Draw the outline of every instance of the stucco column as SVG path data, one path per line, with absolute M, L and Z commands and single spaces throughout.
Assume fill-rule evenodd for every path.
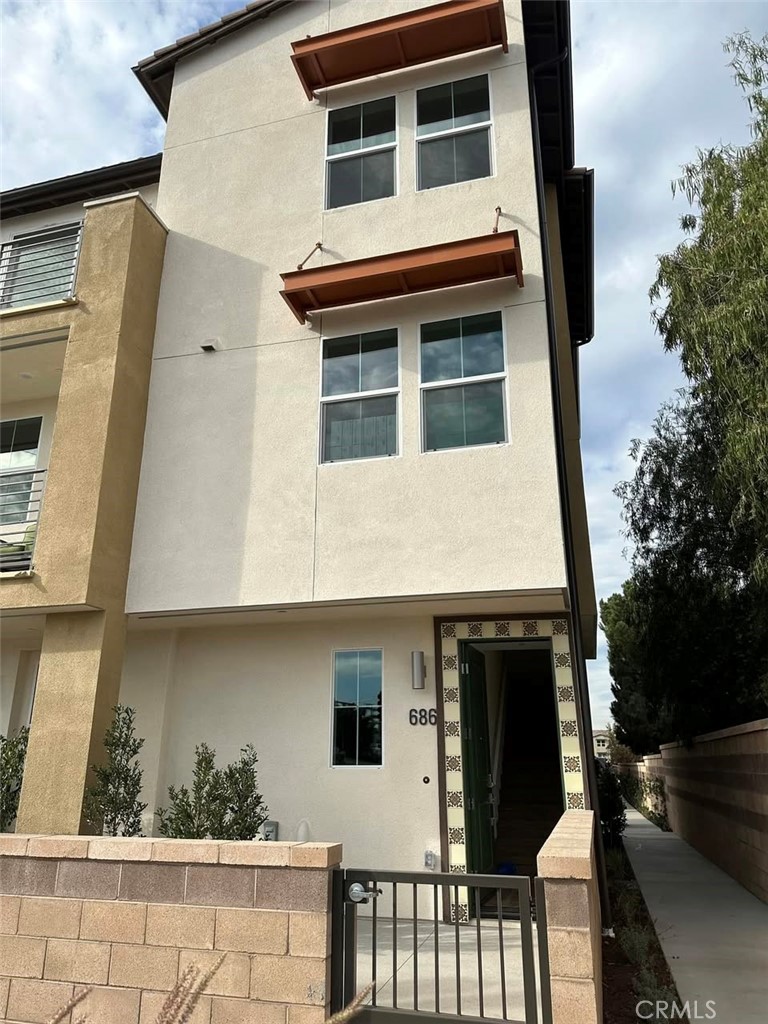
M 121 611 L 62 613 L 48 616 L 43 638 L 36 693 L 17 824 L 17 832 L 37 834 L 77 834 L 88 829 L 82 818 L 82 807 L 89 766 L 102 756 L 104 734 L 111 718 L 111 710 L 118 700 L 125 636 L 125 617 Z

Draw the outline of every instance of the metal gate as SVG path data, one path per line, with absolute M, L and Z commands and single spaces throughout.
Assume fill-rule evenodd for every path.
M 552 1024 L 543 881 L 534 879 L 535 903 L 532 898 L 530 877 L 520 876 L 374 871 L 339 869 L 334 872 L 333 895 L 331 983 L 331 1006 L 334 1013 L 348 1005 L 360 992 L 373 985 L 358 1020 L 363 1024 L 403 1024 L 417 1015 L 464 1022 L 474 1019 L 506 1021 L 516 1024 Z

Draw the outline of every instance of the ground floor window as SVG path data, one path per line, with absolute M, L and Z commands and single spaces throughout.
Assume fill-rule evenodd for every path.
M 333 766 L 377 766 L 382 764 L 381 714 L 382 710 L 382 651 L 378 649 L 334 651 L 333 677 L 334 692 L 332 762 Z

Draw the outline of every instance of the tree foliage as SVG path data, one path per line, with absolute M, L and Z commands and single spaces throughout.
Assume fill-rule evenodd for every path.
M 104 744 L 106 752 L 105 764 L 91 766 L 97 782 L 87 790 L 84 805 L 85 818 L 109 836 L 141 836 L 141 817 L 148 804 L 140 802 L 143 772 L 137 758 L 145 741 L 135 735 L 135 709 L 119 704 L 114 707 L 114 717 L 105 735 Z
M 689 385 L 661 407 L 647 442 L 633 441 L 634 477 L 616 487 L 633 550 L 632 573 L 620 592 L 601 602 L 602 625 L 608 638 L 617 739 L 641 754 L 657 748 L 658 743 L 736 724 L 765 714 L 768 671 L 768 35 L 760 43 L 743 34 L 726 42 L 737 84 L 744 90 L 752 117 L 752 141 L 745 147 L 722 146 L 701 152 L 672 187 L 686 196 L 693 210 L 681 219 L 685 238 L 672 253 L 659 258 L 657 278 L 651 290 L 653 318 L 666 350 L 678 354 Z
M 19 801 L 29 734 L 29 728 L 24 728 L 13 738 L 0 736 L 0 832 L 9 831 L 16 818 Z

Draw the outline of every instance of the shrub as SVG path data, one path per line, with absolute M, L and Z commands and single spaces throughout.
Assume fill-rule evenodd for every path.
M 597 788 L 600 816 L 600 823 L 604 843 L 607 848 L 614 848 L 620 843 L 622 834 L 626 827 L 626 816 L 620 782 L 614 771 L 600 760 L 596 758 Z
M 648 959 L 653 937 L 648 929 L 631 924 L 627 924 L 619 930 L 619 943 L 626 956 L 633 964 L 640 965 L 644 964 Z
M 261 825 L 268 818 L 268 810 L 258 789 L 256 766 L 258 759 L 255 749 L 249 744 L 242 748 L 240 758 L 221 769 L 215 767 L 215 750 L 202 742 L 195 750 L 195 765 L 191 792 L 184 784 L 179 787 L 170 786 L 168 790 L 170 805 L 167 809 L 158 808 L 159 829 L 163 836 L 177 838 L 198 838 L 250 840 L 255 838 Z
M 141 836 L 141 815 L 148 805 L 139 801 L 142 785 L 142 770 L 137 759 L 145 741 L 135 735 L 135 712 L 133 708 L 118 704 L 114 708 L 114 718 L 105 735 L 104 744 L 107 756 L 104 764 L 91 766 L 97 783 L 87 790 L 84 803 L 84 813 L 89 822 L 110 836 Z
M 14 739 L 0 736 L 0 832 L 10 831 L 17 814 L 29 734 L 29 728 L 23 728 Z

